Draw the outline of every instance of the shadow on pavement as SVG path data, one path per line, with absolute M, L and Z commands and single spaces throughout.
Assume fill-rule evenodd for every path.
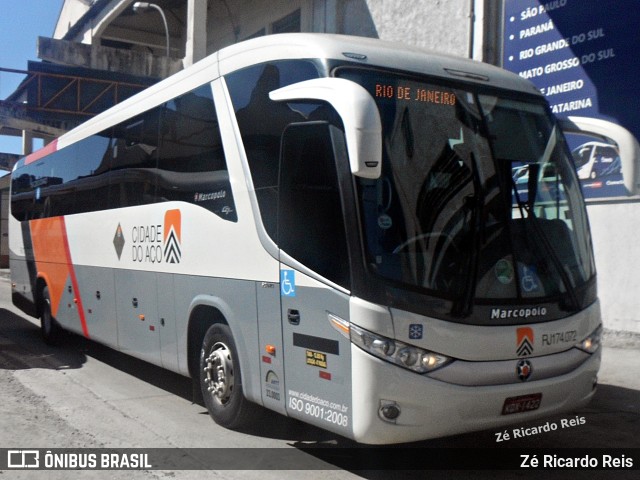
M 51 369 L 55 370 L 80 368 L 86 362 L 86 358 L 82 352 L 48 346 L 43 342 L 39 328 L 32 323 L 6 309 L 0 309 L 0 369 L 14 370 L 31 369 Z

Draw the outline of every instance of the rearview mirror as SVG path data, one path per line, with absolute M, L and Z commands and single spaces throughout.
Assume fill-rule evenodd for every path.
M 382 144 L 381 123 L 377 107 L 371 95 L 361 86 L 349 80 L 336 78 L 319 78 L 296 83 L 270 92 L 269 97 L 275 101 L 290 101 L 319 100 L 327 102 L 337 111 L 343 122 L 351 172 L 355 175 L 363 178 L 376 179 L 380 177 L 381 173 Z

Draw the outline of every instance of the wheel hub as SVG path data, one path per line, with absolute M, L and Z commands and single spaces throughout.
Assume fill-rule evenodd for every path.
M 221 404 L 225 404 L 231 396 L 234 382 L 233 367 L 231 352 L 227 346 L 222 343 L 216 343 L 205 361 L 206 365 L 204 371 L 206 375 L 205 382 L 207 385 L 207 391 Z

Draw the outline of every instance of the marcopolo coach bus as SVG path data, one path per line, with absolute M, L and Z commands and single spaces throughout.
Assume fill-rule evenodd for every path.
M 259 405 L 364 443 L 398 443 L 521 422 L 580 407 L 593 396 L 599 364 L 601 326 L 591 239 L 580 187 L 567 146 L 543 98 L 528 81 L 494 67 L 370 39 L 314 34 L 273 35 L 230 46 L 101 114 L 18 162 L 13 172 L 10 242 L 13 302 L 40 320 L 45 341 L 54 342 L 63 328 L 194 379 L 215 422 L 232 429 L 250 421 Z M 516 186 L 512 171 L 526 165 L 527 181 Z

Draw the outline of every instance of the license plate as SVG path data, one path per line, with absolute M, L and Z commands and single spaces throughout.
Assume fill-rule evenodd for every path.
M 538 409 L 541 403 L 542 393 L 537 393 L 515 397 L 510 397 L 505 400 L 502 411 L 502 415 L 521 413 L 531 411 Z

